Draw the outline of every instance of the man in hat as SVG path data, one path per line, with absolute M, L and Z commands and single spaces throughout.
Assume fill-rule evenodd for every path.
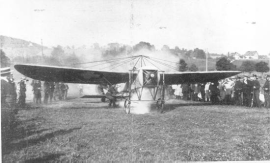
M 45 81 L 43 85 L 44 91 L 44 103 L 47 104 L 48 102 L 50 91 L 50 85 L 48 81 Z
M 54 82 L 49 82 L 49 98 L 51 103 L 53 98 L 55 86 Z
M 116 107 L 116 98 L 113 96 L 116 95 L 117 92 L 115 87 L 114 86 L 110 86 L 107 93 L 106 92 L 106 96 L 109 100 L 109 106 L 113 105 L 113 107 Z
M 1 106 L 4 107 L 2 106 L 7 106 L 6 99 L 9 93 L 8 94 L 9 90 L 9 86 L 8 75 L 9 77 L 11 72 L 9 67 L 5 68 L 1 68 Z
M 40 82 L 39 80 L 35 82 L 33 87 L 34 91 L 33 89 L 35 96 L 34 95 L 35 99 L 36 104 L 41 104 L 41 80 Z
M 259 107 L 261 106 L 259 97 L 260 93 L 260 84 L 256 75 L 255 74 L 252 76 L 253 90 L 253 98 L 252 100 L 255 105 L 252 106 L 255 106 Z
M 13 108 L 13 106 L 14 108 L 17 100 L 17 94 L 16 89 L 17 91 L 16 85 L 14 81 L 13 74 L 9 74 L 11 75 L 7 77 L 9 85 L 9 92 L 8 90 L 9 96 L 8 100 L 9 102 L 9 106 Z
M 181 85 L 182 89 L 183 97 L 184 100 L 188 100 L 189 87 L 187 83 L 185 83 Z
M 270 75 L 267 75 L 266 77 L 266 81 L 263 87 L 264 93 L 265 102 L 265 106 L 266 108 L 270 108 Z
M 251 92 L 252 94 L 252 88 L 253 84 L 252 84 L 251 80 L 248 79 L 248 76 L 244 76 L 243 83 L 242 82 L 243 97 L 243 105 L 246 106 L 250 106 L 251 96 L 252 98 Z
M 28 81 L 24 79 L 20 79 L 22 80 L 19 82 L 20 91 L 19 89 L 19 96 L 18 105 L 23 108 L 25 107 L 26 92 L 26 86 L 25 81 Z
M 243 84 L 240 80 L 240 77 L 236 77 L 236 81 L 234 87 L 234 95 L 235 105 L 241 106 L 242 104 L 242 94 Z
M 215 104 L 219 103 L 220 93 L 219 89 L 218 88 L 218 84 L 220 84 L 216 81 L 214 82 L 212 82 L 209 87 L 210 93 L 210 99 L 213 104 Z

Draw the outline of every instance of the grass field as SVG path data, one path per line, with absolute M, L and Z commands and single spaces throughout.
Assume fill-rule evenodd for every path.
M 40 106 L 31 105 L 28 109 L 20 110 L 10 128 L 4 126 L 4 132 L 2 127 L 2 135 L 3 143 L 2 148 L 3 156 L 3 162 L 106 162 L 166 162 L 181 161 L 248 160 L 270 160 L 270 110 L 253 108 L 229 106 L 221 106 L 198 103 L 192 103 L 174 100 L 169 101 L 166 107 L 165 113 L 161 114 L 154 110 L 147 114 L 138 115 L 134 114 L 126 115 L 123 108 L 108 108 L 106 103 L 100 103 L 96 101 L 89 102 L 89 99 L 71 99 L 71 100 Z

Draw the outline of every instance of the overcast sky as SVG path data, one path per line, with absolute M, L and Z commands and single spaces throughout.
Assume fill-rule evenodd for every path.
M 192 49 L 197 47 L 212 52 L 220 53 L 235 52 L 245 53 L 247 51 L 256 50 L 262 55 L 270 53 L 270 1 L 256 0 L 18 0 L 14 1 L 10 0 L 0 0 L 0 35 L 8 36 L 22 39 L 33 42 L 40 43 L 42 38 L 44 46 L 69 45 L 79 46 L 83 45 L 90 46 L 94 43 L 98 43 L 101 45 L 114 42 L 133 45 L 141 41 L 149 42 L 159 48 L 166 44 L 172 48 L 176 46 L 183 48 Z

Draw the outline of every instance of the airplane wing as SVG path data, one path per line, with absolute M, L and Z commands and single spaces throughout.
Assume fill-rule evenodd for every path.
M 18 64 L 14 66 L 16 70 L 26 76 L 36 80 L 47 81 L 61 82 L 68 83 L 94 84 L 108 84 L 108 83 L 112 84 L 125 83 L 129 81 L 129 72 L 114 72 L 110 71 L 90 70 L 84 69 L 63 67 L 51 66 L 26 65 Z M 208 72 L 164 72 L 165 80 L 165 84 L 168 85 L 187 83 L 195 83 L 216 81 L 222 79 L 239 74 L 241 71 L 212 71 Z M 133 78 L 134 80 L 137 74 L 135 73 Z M 161 82 L 162 80 L 162 73 L 161 75 Z
M 114 85 L 115 84 L 128 82 L 129 78 L 129 73 L 127 72 L 113 72 L 107 71 L 91 70 L 76 68 L 61 67 L 53 66 L 46 66 L 30 65 L 18 64 L 14 66 L 17 71 L 26 76 L 36 80 L 47 81 L 70 83 L 92 84 L 107 84 L 109 83 Z
M 187 83 L 203 83 L 208 82 L 217 81 L 221 79 L 227 78 L 231 76 L 237 75 L 238 74 L 242 72 L 238 71 L 214 71 L 206 72 L 199 71 L 195 72 L 165 72 L 164 77 L 165 75 L 165 84 L 168 85 L 178 84 Z M 161 82 L 162 80 L 162 74 L 161 76 Z

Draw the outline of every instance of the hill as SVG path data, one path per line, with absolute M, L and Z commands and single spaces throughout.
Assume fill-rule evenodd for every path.
M 19 56 L 23 57 L 28 56 L 32 57 L 38 55 L 42 55 L 42 45 L 32 42 L 10 37 L 0 35 L 0 41 L 1 49 L 5 52 L 6 56 L 12 59 Z M 48 48 L 43 46 L 43 49 L 44 51 L 48 49 Z

